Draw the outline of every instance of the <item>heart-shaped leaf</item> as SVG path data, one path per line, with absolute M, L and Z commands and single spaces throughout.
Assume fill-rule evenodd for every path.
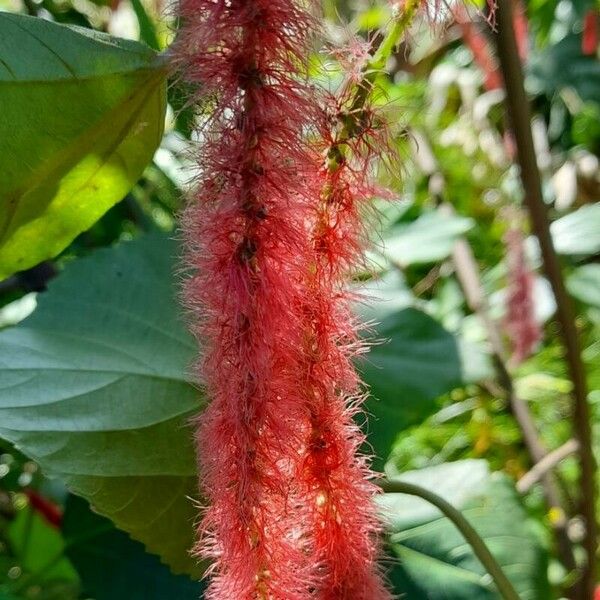
M 187 552 L 193 540 L 193 525 L 196 511 L 189 497 L 196 496 L 196 467 L 188 419 L 200 410 L 200 394 L 186 380 L 186 370 L 194 354 L 194 344 L 180 320 L 170 272 L 176 245 L 158 234 L 103 251 L 70 264 L 64 273 L 50 284 L 49 292 L 40 296 L 38 309 L 17 327 L 0 332 L 0 435 L 38 461 L 47 473 L 61 478 L 76 493 L 87 498 L 98 512 L 107 516 L 180 572 L 198 572 Z

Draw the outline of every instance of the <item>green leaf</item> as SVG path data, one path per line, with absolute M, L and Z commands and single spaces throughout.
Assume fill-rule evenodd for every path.
M 368 31 L 377 29 L 389 22 L 391 15 L 390 16 L 391 11 L 385 6 L 378 6 L 369 8 L 361 12 L 358 18 L 358 26 L 361 31 Z
M 462 460 L 403 474 L 399 479 L 417 484 L 440 495 L 459 509 L 484 540 L 514 585 L 522 600 L 538 600 L 551 597 L 547 577 L 547 555 L 533 529 L 510 481 L 505 476 L 489 474 L 487 464 L 484 460 Z M 401 494 L 385 494 L 379 501 L 384 517 L 389 523 L 391 548 L 399 560 L 391 574 L 397 593 L 407 600 L 495 600 L 499 598 L 491 580 L 462 536 L 450 521 L 436 509 L 421 499 Z
M 78 576 L 71 563 L 64 554 L 65 546 L 64 541 L 59 531 L 51 525 L 37 512 L 30 505 L 18 511 L 16 518 L 10 524 L 7 534 L 12 550 L 16 555 L 20 566 L 25 573 L 24 578 L 33 578 L 37 583 L 44 582 L 78 582 Z
M 189 418 L 200 410 L 199 392 L 186 381 L 185 373 L 196 350 L 180 319 L 171 276 L 172 260 L 177 251 L 174 243 L 157 234 L 70 263 L 64 273 L 51 283 L 48 292 L 40 295 L 38 309 L 17 327 L 0 332 L 0 434 L 42 465 L 46 473 L 59 477 L 76 493 L 87 498 L 98 512 L 107 516 L 179 572 L 198 572 L 187 552 L 192 543 L 196 511 L 189 497 L 196 497 L 196 469 Z
M 461 363 L 462 379 L 463 384 L 473 383 L 477 383 L 487 379 L 493 378 L 495 373 L 492 358 L 483 343 L 478 343 L 465 339 L 464 336 L 458 338 L 458 344 Z
M 160 43 L 156 32 L 156 28 L 143 3 L 142 0 L 131 0 L 131 4 L 137 18 L 140 30 L 140 39 L 150 47 L 156 50 L 160 50 Z
M 201 595 L 203 585 L 183 575 L 174 575 L 154 556 L 145 552 L 143 546 L 115 528 L 109 520 L 91 511 L 85 501 L 71 495 L 67 500 L 62 528 L 66 543 L 67 553 L 81 578 L 83 591 L 97 600 L 163 600 L 167 598 L 175 598 L 179 600 L 197 600 Z
M 65 26 L 21 15 L 0 13 L 0 137 L 4 145 L 0 159 L 0 279 L 58 254 L 80 233 L 88 228 L 127 193 L 138 179 L 149 162 L 162 137 L 166 104 L 165 71 L 152 51 L 143 45 L 83 29 Z
M 385 273 L 377 279 L 371 279 L 355 286 L 355 291 L 360 301 L 355 304 L 354 309 L 364 323 L 368 324 L 381 322 L 387 317 L 391 316 L 404 309 L 413 306 L 417 300 L 406 282 L 403 273 L 396 268 Z
M 600 264 L 588 264 L 576 268 L 568 277 L 566 282 L 569 292 L 576 298 L 582 302 L 594 307 L 600 308 Z
M 600 203 L 586 205 L 571 213 L 557 220 L 551 224 L 551 233 L 556 251 L 560 254 L 584 257 L 600 253 Z
M 566 88 L 574 90 L 582 100 L 597 102 L 600 97 L 600 64 L 595 56 L 583 55 L 581 47 L 581 33 L 574 33 L 566 36 L 556 43 L 548 45 L 542 52 L 533 54 L 529 69 L 529 76 L 526 83 L 530 92 L 535 94 L 544 93 L 551 98 L 557 95 L 557 93 Z
M 437 410 L 436 398 L 461 384 L 461 369 L 460 358 L 455 338 L 427 314 L 412 308 L 407 308 L 385 318 L 377 328 L 376 335 L 382 342 L 374 345 L 365 360 L 361 362 L 360 368 L 373 396 L 367 401 L 366 410 L 371 417 L 368 424 L 368 440 L 376 456 L 375 467 L 381 468 L 399 432 L 425 419 Z
M 423 214 L 423 215 L 411 223 L 397 225 L 387 232 L 383 252 L 386 257 L 403 266 L 408 266 L 413 264 L 430 263 L 443 260 L 451 254 L 455 241 L 473 227 L 473 220 L 455 215 L 445 215 L 438 211 Z

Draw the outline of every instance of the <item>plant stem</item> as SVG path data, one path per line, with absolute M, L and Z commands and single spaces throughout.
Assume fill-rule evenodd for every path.
M 511 583 L 481 537 L 462 514 L 461 512 L 441 497 L 434 493 L 417 485 L 402 481 L 386 481 L 377 482 L 385 493 L 400 493 L 419 497 L 438 508 L 457 528 L 471 547 L 474 553 L 493 579 L 500 594 L 504 600 L 519 600 L 519 596 Z
M 470 307 L 483 321 L 492 349 L 498 380 L 508 397 L 511 411 L 521 430 L 524 442 L 533 463 L 538 465 L 548 454 L 539 436 L 535 422 L 525 402 L 516 394 L 512 378 L 506 366 L 504 345 L 497 325 L 489 315 L 489 308 L 479 278 L 477 265 L 470 246 L 466 240 L 462 239 L 457 242 L 453 251 L 453 259 L 458 277 Z M 552 473 L 546 471 L 541 477 L 548 509 L 560 510 L 558 517 L 553 522 L 560 558 L 566 568 L 570 571 L 577 567 L 568 533 L 566 512 L 563 506 L 559 489 Z
M 539 437 L 535 423 L 527 405 L 516 394 L 513 381 L 507 368 L 504 347 L 497 325 L 490 316 L 487 301 L 483 292 L 472 250 L 464 238 L 456 243 L 453 253 L 453 258 L 457 276 L 464 291 L 469 306 L 482 320 L 490 341 L 499 382 L 507 394 L 511 412 L 519 425 L 527 449 L 534 465 L 540 463 L 548 453 Z M 561 513 L 553 522 L 560 558 L 566 568 L 571 571 L 577 567 L 567 528 L 567 519 L 566 512 L 562 504 L 559 490 L 552 473 L 544 472 L 541 477 L 544 489 L 544 495 L 549 509 L 558 509 Z
M 335 146 L 330 149 L 327 160 L 327 170 L 332 173 L 339 169 L 347 152 L 347 144 L 355 135 L 356 124 L 361 122 L 366 103 L 373 88 L 377 76 L 385 66 L 389 58 L 416 14 L 420 5 L 421 0 L 406 0 L 402 11 L 393 18 L 390 28 L 385 34 L 377 49 L 363 68 L 361 81 L 357 85 L 348 112 L 349 118 L 341 129 L 336 139 Z
M 560 264 L 554 249 L 550 233 L 547 211 L 543 198 L 540 178 L 532 136 L 530 109 L 524 86 L 523 73 L 512 25 L 512 8 L 510 0 L 497 0 L 497 33 L 495 38 L 506 91 L 506 103 L 517 148 L 518 159 L 525 196 L 525 203 L 528 209 L 533 230 L 539 241 L 546 275 L 551 283 L 557 305 L 557 318 L 559 322 L 566 351 L 566 359 L 573 386 L 573 426 L 579 445 L 580 475 L 579 483 L 581 512 L 586 526 L 584 545 L 587 555 L 587 563 L 583 571 L 579 597 L 587 599 L 593 599 L 595 583 L 595 559 L 597 548 L 597 525 L 595 511 L 596 483 L 596 466 L 592 448 L 592 436 L 586 378 L 572 306 L 563 281 Z
M 420 0 L 407 0 L 404 4 L 402 11 L 394 17 L 391 26 L 373 55 L 366 65 L 363 71 L 363 79 L 360 84 L 352 104 L 352 111 L 358 110 L 362 108 L 374 84 L 375 79 L 380 71 L 385 68 L 386 63 L 389 58 L 416 14 L 420 4 Z
M 554 468 L 567 457 L 576 452 L 579 448 L 579 443 L 574 439 L 570 439 L 559 447 L 547 454 L 539 461 L 526 473 L 518 481 L 516 487 L 520 493 L 526 493 L 536 483 L 543 478 Z

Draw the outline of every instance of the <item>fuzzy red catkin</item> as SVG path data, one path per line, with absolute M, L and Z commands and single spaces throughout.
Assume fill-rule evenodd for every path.
M 312 284 L 313 300 L 307 310 L 307 350 L 302 382 L 310 412 L 311 426 L 306 445 L 307 449 L 299 477 L 305 489 L 307 505 L 311 510 L 310 520 L 313 524 L 313 548 L 319 563 L 318 599 L 323 600 L 378 600 L 390 597 L 384 585 L 376 564 L 378 549 L 377 537 L 380 527 L 375 514 L 374 497 L 378 490 L 370 480 L 372 476 L 367 459 L 358 451 L 365 438 L 354 419 L 364 399 L 358 378 L 352 364 L 352 358 L 363 350 L 357 339 L 350 306 L 350 299 L 339 280 L 330 278 L 330 264 L 317 264 Z M 337 238 L 335 226 L 322 235 Z M 325 240 L 317 238 L 318 242 L 328 244 Z M 354 198 L 349 197 L 345 201 L 353 202 Z
M 307 554 L 301 519 L 302 509 L 294 493 L 293 477 L 307 429 L 307 411 L 297 378 L 303 347 L 302 307 L 306 302 L 305 272 L 312 258 L 307 229 L 313 197 L 308 182 L 313 181 L 317 163 L 301 139 L 315 105 L 298 73 L 304 63 L 311 20 L 298 3 L 287 0 L 182 0 L 180 12 L 184 24 L 175 48 L 175 61 L 188 80 L 200 84 L 209 115 L 199 133 L 203 144 L 198 157 L 200 176 L 195 195 L 182 218 L 187 244 L 187 258 L 194 274 L 185 285 L 186 301 L 196 322 L 192 326 L 205 350 L 200 369 L 211 403 L 197 421 L 197 442 L 203 491 L 208 505 L 203 514 L 195 554 L 212 560 L 207 598 L 214 600 L 299 600 L 312 597 L 314 569 Z
M 598 44 L 600 24 L 600 10 L 597 8 L 590 8 L 585 14 L 583 22 L 582 41 L 581 47 L 583 55 L 594 56 L 598 49 Z
M 310 414 L 310 425 L 305 454 L 298 477 L 303 486 L 312 527 L 312 546 L 319 565 L 316 597 L 320 600 L 383 600 L 391 597 L 377 566 L 379 522 L 376 516 L 374 500 L 377 488 L 370 480 L 372 476 L 367 458 L 359 451 L 365 439 L 355 420 L 365 398 L 352 359 L 366 350 L 357 333 L 358 327 L 351 308 L 353 299 L 347 288 L 349 277 L 362 260 L 364 240 L 362 221 L 365 206 L 375 193 L 368 176 L 373 151 L 378 145 L 373 125 L 373 112 L 364 106 L 357 115 L 345 113 L 350 103 L 342 98 L 334 113 L 342 117 L 339 129 L 348 132 L 349 119 L 357 118 L 353 133 L 340 142 L 339 131 L 331 131 L 326 125 L 322 132 L 329 160 L 321 171 L 313 234 L 314 264 L 307 281 L 310 303 L 306 305 L 305 361 L 300 375 Z M 353 155 L 354 165 L 345 155 Z
M 512 363 L 517 365 L 530 356 L 543 335 L 535 316 L 535 308 L 533 295 L 535 282 L 534 275 L 527 261 L 523 236 L 521 230 L 515 226 L 511 226 L 505 235 L 506 255 L 508 274 L 508 289 L 506 314 L 505 318 L 506 328 L 513 347 Z
M 378 527 L 367 459 L 358 453 L 364 437 L 354 420 L 364 396 L 351 360 L 362 351 L 345 283 L 363 249 L 359 208 L 374 193 L 366 176 L 371 155 L 369 122 L 361 122 L 361 135 L 346 145 L 364 160 L 353 169 L 344 160 L 335 171 L 324 168 L 319 153 L 303 141 L 303 134 L 318 121 L 328 149 L 336 143 L 331 131 L 318 118 L 318 101 L 300 77 L 312 18 L 290 0 L 182 0 L 180 11 L 184 24 L 174 50 L 174 60 L 189 81 L 200 84 L 208 115 L 198 133 L 202 143 L 198 158 L 200 174 L 196 192 L 182 218 L 187 244 L 187 258 L 194 275 L 186 283 L 186 299 L 194 321 L 192 328 L 206 350 L 199 369 L 212 402 L 197 422 L 197 442 L 203 490 L 207 501 L 194 553 L 212 561 L 207 599 L 216 600 L 383 600 L 389 596 L 376 565 Z

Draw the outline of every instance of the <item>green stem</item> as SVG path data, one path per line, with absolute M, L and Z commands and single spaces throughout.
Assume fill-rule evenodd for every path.
M 392 26 L 385 36 L 374 55 L 368 63 L 366 70 L 377 71 L 384 68 L 388 59 L 397 45 L 416 14 L 421 3 L 421 0 L 408 0 L 405 4 L 403 10 L 394 18 Z
M 419 486 L 403 481 L 390 481 L 384 480 L 377 483 L 385 493 L 400 493 L 419 497 L 438 508 L 457 528 L 471 547 L 474 553 L 493 579 L 499 592 L 504 600 L 520 600 L 518 594 L 498 563 L 480 536 L 465 518 L 462 513 L 441 497 L 434 493 Z
M 352 101 L 348 110 L 348 116 L 336 139 L 335 146 L 331 148 L 328 154 L 328 160 L 327 167 L 330 173 L 335 172 L 342 164 L 346 154 L 347 144 L 355 135 L 357 124 L 361 123 L 368 98 L 373 89 L 377 75 L 384 69 L 389 58 L 416 14 L 420 5 L 421 0 L 407 0 L 402 11 L 394 17 L 389 28 L 374 54 L 367 62 L 362 71 L 362 79 L 357 85 Z
M 29 506 L 27 510 L 25 524 L 24 523 L 23 543 L 21 553 L 21 560 L 25 563 L 29 550 L 30 544 L 33 525 L 34 513 L 33 507 Z

